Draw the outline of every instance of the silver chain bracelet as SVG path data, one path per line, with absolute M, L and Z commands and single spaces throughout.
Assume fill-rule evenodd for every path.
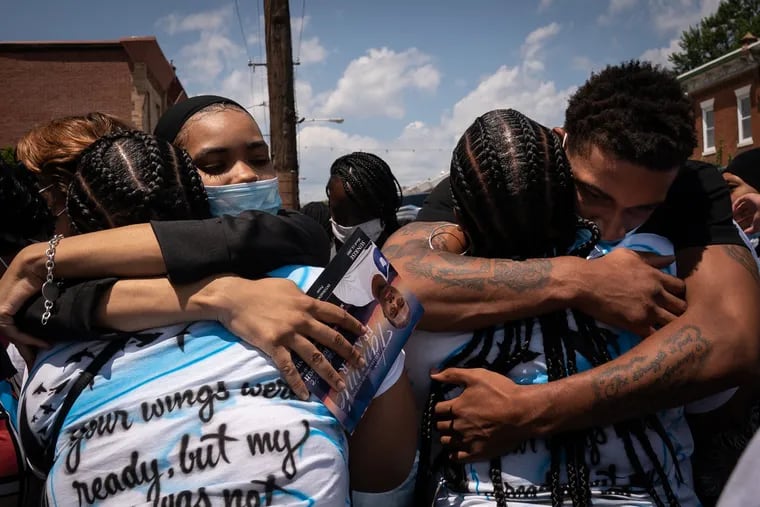
M 41 318 L 42 325 L 46 325 L 51 315 L 51 311 L 59 295 L 60 291 L 58 286 L 54 279 L 55 258 L 56 248 L 63 237 L 60 233 L 52 237 L 49 241 L 48 247 L 45 253 L 47 259 L 45 264 L 47 271 L 46 280 L 43 285 L 41 290 L 44 301 L 44 312 Z

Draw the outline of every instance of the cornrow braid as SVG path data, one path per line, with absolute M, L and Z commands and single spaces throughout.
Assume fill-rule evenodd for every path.
M 381 247 L 386 239 L 399 228 L 396 214 L 402 202 L 402 188 L 386 162 L 375 154 L 363 152 L 354 152 L 340 157 L 333 162 L 330 169 L 331 178 L 338 178 L 341 182 L 345 193 L 355 206 L 369 216 L 381 218 L 383 226 L 383 232 L 376 244 Z M 327 190 L 329 196 L 329 184 Z
M 519 260 L 570 254 L 585 258 L 600 238 L 598 225 L 569 211 L 575 209 L 575 192 L 570 166 L 558 135 L 514 110 L 494 110 L 476 119 L 459 141 L 452 154 L 450 179 L 452 196 L 461 225 L 471 238 L 471 252 L 478 256 Z M 518 363 L 530 361 L 536 354 L 528 348 L 535 328 L 540 327 L 548 381 L 554 381 L 578 373 L 576 357 L 579 353 L 594 367 L 612 360 L 607 345 L 615 342 L 613 332 L 599 327 L 591 317 L 570 309 L 503 324 L 504 337 L 494 358 L 489 361 L 495 340 L 495 328 L 478 330 L 461 350 L 438 366 L 442 369 L 452 367 L 485 368 L 506 376 Z M 547 479 L 553 507 L 561 507 L 568 493 L 574 507 L 591 506 L 590 472 L 586 459 L 587 444 L 600 429 L 591 428 L 554 435 L 547 440 L 550 461 Z M 420 472 L 417 483 L 416 504 L 423 505 L 429 501 L 427 486 L 440 470 L 450 490 L 464 492 L 465 467 L 449 460 L 444 450 L 431 461 L 435 403 L 444 399 L 458 387 L 432 382 L 428 402 L 421 423 Z M 678 503 L 665 471 L 646 436 L 644 420 L 636 419 L 614 426 L 633 468 L 656 504 L 665 506 L 652 480 L 645 472 L 632 441 L 635 437 L 650 461 L 665 493 L 668 507 L 676 507 Z M 507 505 L 500 459 L 491 460 L 489 473 L 497 506 Z M 675 451 L 659 418 L 647 417 L 646 423 L 664 440 L 676 463 Z M 587 231 L 587 237 L 576 245 L 579 230 Z M 562 485 L 563 464 L 567 483 Z M 578 330 L 570 328 L 571 316 Z
M 165 220 L 209 217 L 208 201 L 200 178 L 188 154 L 165 141 L 140 131 L 133 130 L 112 133 L 104 136 L 94 143 L 83 153 L 73 180 L 69 186 L 66 209 L 77 232 L 89 232 L 159 219 Z
M 450 175 L 452 197 L 463 228 L 472 234 L 472 254 L 487 257 L 510 258 L 531 258 L 552 256 L 556 248 L 564 252 L 573 243 L 575 216 L 566 211 L 574 206 L 571 175 L 561 144 L 554 133 L 513 110 L 494 110 L 478 118 L 462 137 L 453 151 Z M 545 149 L 548 140 L 552 143 L 552 150 Z M 530 229 L 531 235 L 520 234 Z

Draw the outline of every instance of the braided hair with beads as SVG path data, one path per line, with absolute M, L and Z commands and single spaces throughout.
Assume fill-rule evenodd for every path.
M 83 153 L 75 175 L 69 186 L 67 201 L 67 211 L 77 232 L 84 233 L 138 223 L 144 223 L 154 219 L 175 220 L 194 218 L 205 218 L 210 216 L 207 198 L 201 179 L 188 154 L 166 141 L 140 131 L 130 130 L 106 135 L 94 143 Z
M 472 254 L 482 257 L 514 259 L 544 258 L 570 254 L 585 257 L 601 236 L 596 224 L 575 215 L 575 193 L 571 170 L 559 136 L 514 110 L 493 110 L 476 119 L 460 139 L 452 155 L 450 182 L 454 206 L 459 222 L 470 238 Z M 607 346 L 616 338 L 611 331 L 598 327 L 594 320 L 578 311 L 570 310 L 504 323 L 504 341 L 497 344 L 495 328 L 478 330 L 464 347 L 440 367 L 486 368 L 506 376 L 518 364 L 532 360 L 537 353 L 529 349 L 533 332 L 540 328 L 549 382 L 578 373 L 576 352 L 586 358 L 592 367 L 611 360 Z M 586 451 L 596 429 L 553 435 L 547 442 L 551 460 L 547 479 L 553 506 L 561 506 L 568 493 L 574 507 L 591 505 L 591 494 Z M 450 461 L 447 453 L 442 452 L 433 460 L 432 449 L 435 404 L 451 395 L 456 386 L 433 382 L 421 424 L 420 468 L 416 487 L 417 505 L 429 502 L 430 488 L 441 474 L 450 491 L 466 491 L 464 467 Z M 622 439 L 628 459 L 656 505 L 664 506 L 650 476 L 644 470 L 633 444 L 634 437 L 653 464 L 670 506 L 679 505 L 667 476 L 645 433 L 645 426 L 655 430 L 666 443 L 670 442 L 658 418 L 654 416 L 615 425 L 615 432 Z M 497 507 L 507 507 L 507 495 L 502 477 L 501 458 L 490 461 L 490 476 Z M 582 230 L 588 239 L 578 242 Z M 563 464 L 567 484 L 561 481 Z M 576 330 L 570 327 L 570 318 L 576 323 Z
M 402 192 L 400 184 L 385 161 L 376 155 L 364 152 L 354 152 L 340 157 L 334 161 L 330 169 L 330 179 L 335 178 L 339 179 L 347 196 L 356 207 L 368 216 L 380 218 L 383 225 L 383 232 L 376 242 L 380 248 L 387 238 L 399 228 L 396 214 L 402 202 Z M 327 190 L 329 196 L 329 184 Z

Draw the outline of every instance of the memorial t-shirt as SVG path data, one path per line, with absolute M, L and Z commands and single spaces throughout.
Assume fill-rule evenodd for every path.
M 109 360 L 71 406 L 55 444 L 55 459 L 44 491 L 50 506 L 101 505 L 209 505 L 213 506 L 262 505 L 343 507 L 350 505 L 347 439 L 339 422 L 316 397 L 301 402 L 287 386 L 273 362 L 264 353 L 238 339 L 217 323 L 197 322 L 129 334 L 125 346 Z M 37 453 L 55 438 L 50 429 L 74 380 L 110 342 L 100 340 L 61 343 L 41 354 L 31 372 L 20 401 L 23 408 L 20 423 L 30 429 L 32 450 Z M 294 269 L 287 276 L 304 289 L 311 285 L 321 269 Z

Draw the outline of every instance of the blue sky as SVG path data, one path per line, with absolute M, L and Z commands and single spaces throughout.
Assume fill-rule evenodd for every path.
M 716 10 L 720 0 L 468 0 L 383 0 L 290 0 L 295 56 L 302 64 L 295 68 L 298 114 L 309 119 L 344 118 L 342 125 L 323 121 L 305 122 L 298 127 L 302 202 L 323 198 L 330 162 L 342 154 L 359 149 L 376 153 L 388 162 L 404 186 L 447 172 L 450 153 L 458 137 L 475 117 L 492 108 L 513 107 L 548 125 L 562 124 L 567 97 L 596 69 L 631 58 L 643 58 L 666 64 L 682 30 Z M 265 131 L 267 127 L 266 100 L 266 75 L 261 67 L 251 74 L 247 62 L 263 59 L 263 0 L 238 0 L 242 32 L 233 0 L 131 0 L 127 2 L 84 0 L 13 0 L 7 3 L 0 21 L 0 35 L 7 40 L 71 40 L 112 39 L 136 35 L 156 35 L 165 55 L 175 63 L 179 77 L 189 94 L 214 93 L 230 96 L 249 108 Z

